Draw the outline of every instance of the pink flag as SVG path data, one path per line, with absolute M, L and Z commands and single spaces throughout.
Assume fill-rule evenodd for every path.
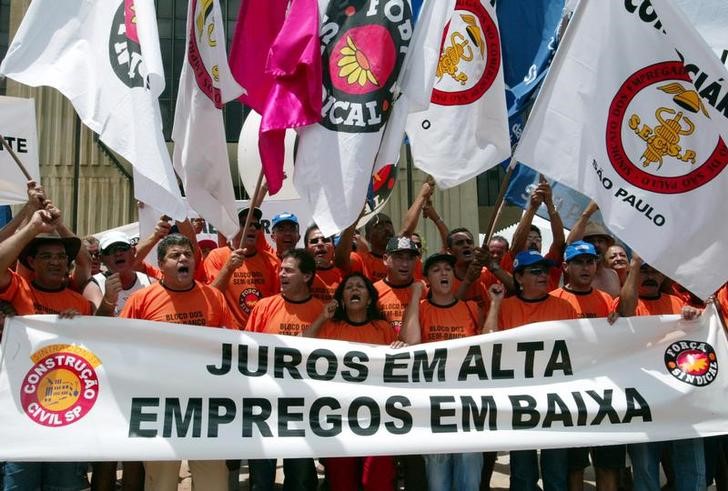
M 248 95 L 241 100 L 262 115 L 259 137 L 259 151 L 270 195 L 280 190 L 283 181 L 284 145 L 285 130 L 315 123 L 321 118 L 322 77 L 317 0 L 293 0 L 288 13 L 274 41 L 268 44 L 275 26 L 281 19 L 279 15 L 280 2 L 256 1 L 244 2 L 248 7 L 241 6 L 231 60 L 236 67 L 233 71 L 242 75 L 239 82 L 254 85 L 255 89 L 248 89 Z M 264 71 L 260 65 L 262 52 L 268 54 Z M 252 51 L 252 46 L 257 46 L 258 52 L 246 58 Z M 259 12 L 269 21 L 264 26 Z M 260 37 L 254 38 L 256 31 Z M 271 7 L 274 13 L 267 12 Z

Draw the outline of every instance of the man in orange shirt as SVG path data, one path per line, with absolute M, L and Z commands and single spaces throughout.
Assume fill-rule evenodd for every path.
M 661 442 L 653 442 L 627 445 L 632 464 L 635 489 L 660 489 L 659 461 L 666 447 L 670 449 L 675 478 L 674 489 L 705 489 L 706 475 L 703 439 L 698 438 Z M 701 310 L 685 305 L 681 298 L 661 292 L 661 287 L 666 278 L 662 273 L 646 263 L 633 251 L 630 269 L 618 300 L 618 310 L 622 317 L 679 314 L 686 320 L 691 320 L 700 315 Z
M 488 332 L 515 328 L 531 323 L 545 321 L 574 319 L 578 317 L 576 310 L 565 300 L 549 294 L 549 269 L 554 264 L 533 250 L 519 252 L 514 259 L 514 279 L 517 295 L 504 299 L 504 288 L 500 285 L 492 285 L 490 289 L 491 306 L 487 316 L 484 330 Z M 511 489 L 516 491 L 537 489 L 538 473 L 537 450 L 510 451 L 511 467 Z M 541 451 L 541 470 L 544 486 L 550 489 L 568 489 L 568 449 L 549 449 Z
M 312 255 L 304 249 L 293 249 L 283 253 L 280 274 L 281 293 L 260 300 L 253 309 L 248 320 L 246 331 L 298 336 L 314 322 L 323 310 L 324 306 L 322 302 L 311 295 L 310 289 L 316 270 L 316 264 Z M 284 475 L 284 489 L 316 491 L 318 483 L 314 461 L 310 458 L 283 459 Z M 276 459 L 250 459 L 249 463 L 252 489 L 259 491 L 272 491 L 275 485 Z
M 271 237 L 276 245 L 275 253 L 278 259 L 282 260 L 284 254 L 289 250 L 295 248 L 300 238 L 299 223 L 295 214 L 284 212 L 273 217 L 271 221 Z
M 212 327 L 239 328 L 220 291 L 194 280 L 194 274 L 196 265 L 192 242 L 187 238 L 178 234 L 167 235 L 159 244 L 157 249 L 158 263 L 162 276 L 160 281 L 134 293 L 127 301 L 119 317 L 182 324 Z M 189 461 L 194 488 L 213 491 L 228 491 L 228 470 L 223 460 Z M 150 491 L 176 491 L 181 461 L 156 461 L 144 463 L 145 471 L 145 490 Z
M 387 273 L 383 279 L 374 283 L 379 296 L 378 305 L 396 332 L 400 330 L 404 316 L 405 310 L 410 301 L 412 294 L 411 286 L 415 280 L 413 275 L 416 262 L 419 256 L 419 250 L 409 237 L 397 236 L 390 239 L 386 247 L 384 258 Z
M 323 236 L 317 225 L 313 224 L 305 230 L 304 239 L 305 247 L 308 251 L 313 256 L 316 263 L 316 274 L 311 289 L 312 295 L 325 303 L 327 303 L 332 300 L 335 291 L 345 275 L 344 271 L 334 265 L 334 255 L 335 251 L 332 238 Z
M 0 301 L 10 302 L 12 309 L 7 309 L 19 315 L 41 314 L 82 315 L 92 315 L 93 305 L 77 293 L 66 287 L 68 267 L 82 245 L 78 237 L 60 237 L 55 229 L 60 219 L 60 211 L 53 208 L 36 210 L 32 214 L 28 223 L 20 228 L 12 235 L 0 243 Z M 67 462 L 7 462 L 5 469 L 6 489 L 84 489 L 89 485 L 85 475 L 86 464 Z M 34 274 L 31 282 L 9 269 L 22 253 L 27 266 Z
M 252 309 L 260 299 L 276 294 L 279 290 L 277 271 L 277 258 L 271 254 L 260 250 L 257 245 L 260 232 L 262 212 L 257 208 L 242 210 L 239 214 L 240 227 L 244 226 L 248 212 L 253 213 L 248 229 L 240 232 L 233 240 L 232 246 L 225 246 L 212 250 L 203 263 L 206 275 L 211 285 L 223 292 L 229 306 L 239 325 L 244 326 Z
M 387 268 L 384 262 L 384 255 L 388 242 L 395 234 L 391 219 L 386 214 L 378 213 L 365 224 L 365 236 L 369 249 L 364 251 L 351 252 L 353 239 L 356 228 L 356 221 L 342 233 L 339 243 L 336 247 L 336 266 L 347 272 L 360 270 L 374 283 L 384 278 L 387 273 Z M 360 263 L 361 267 L 355 267 L 356 263 Z

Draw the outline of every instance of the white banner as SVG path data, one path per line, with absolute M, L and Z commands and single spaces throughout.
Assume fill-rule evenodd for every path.
M 0 133 L 18 157 L 32 177 L 40 184 L 37 128 L 36 123 L 34 99 L 0 96 Z M 27 179 L 9 153 L 4 147 L 0 144 L 0 168 L 2 172 L 0 179 L 0 204 L 14 204 L 25 203 L 27 199 L 26 185 Z
M 700 320 L 685 323 L 675 316 L 620 319 L 611 327 L 602 319 L 541 323 L 489 335 L 392 350 L 388 347 L 109 318 L 58 319 L 54 316 L 17 317 L 6 320 L 0 369 L 0 460 L 156 460 L 409 454 L 562 447 L 654 441 L 716 435 L 728 431 L 728 373 L 722 366 L 728 358 L 725 336 L 715 309 L 711 307 Z

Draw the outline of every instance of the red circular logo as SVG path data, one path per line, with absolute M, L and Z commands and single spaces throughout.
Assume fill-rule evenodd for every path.
M 707 134 L 702 124 L 708 117 L 701 99 L 691 84 L 689 76 L 680 62 L 672 61 L 655 64 L 641 69 L 632 75 L 623 83 L 610 105 L 606 133 L 607 154 L 614 169 L 622 178 L 640 189 L 661 194 L 676 194 L 688 192 L 703 186 L 719 175 L 728 163 L 728 148 L 720 136 Z M 641 96 L 646 94 L 647 105 L 640 102 Z
M 257 303 L 262 297 L 261 293 L 258 289 L 254 288 L 247 288 L 242 291 L 239 297 L 239 306 L 246 314 L 250 313 Z
M 97 357 L 90 352 L 77 346 L 54 345 L 40 350 L 31 357 L 35 363 L 25 376 L 21 385 L 21 404 L 25 412 L 35 423 L 49 427 L 59 427 L 69 425 L 83 418 L 93 407 L 98 397 L 99 389 L 99 382 L 95 369 L 100 363 Z
M 436 79 L 433 89 L 432 102 L 441 105 L 465 105 L 478 100 L 491 87 L 499 72 L 501 65 L 501 53 L 500 38 L 497 25 L 479 0 L 458 0 L 454 12 L 443 33 L 440 55 L 436 73 Z
M 338 73 L 331 81 L 333 86 L 340 91 L 351 94 L 365 94 L 378 90 L 389 78 L 396 65 L 396 50 L 389 30 L 380 25 L 369 25 L 351 29 L 335 43 L 330 60 L 329 67 L 330 73 Z
M 710 384 L 717 377 L 718 371 L 718 365 L 717 356 L 712 346 L 707 343 L 700 341 L 685 340 L 673 343 L 666 349 L 664 358 L 666 367 L 671 374 L 680 381 L 699 387 Z

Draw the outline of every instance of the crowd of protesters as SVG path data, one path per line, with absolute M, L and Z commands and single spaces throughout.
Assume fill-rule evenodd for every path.
M 203 222 L 198 218 L 176 223 L 162 216 L 153 233 L 135 245 L 120 231 L 80 240 L 62 223 L 61 214 L 38 184 L 29 181 L 27 204 L 0 233 L 0 317 L 29 314 L 96 315 L 184 323 L 185 318 L 203 319 L 204 326 L 291 336 L 303 336 L 400 347 L 512 329 L 540 321 L 606 317 L 611 324 L 621 317 L 677 313 L 689 320 L 701 315 L 702 301 L 618 243 L 608 230 L 591 220 L 598 207 L 591 202 L 567 238 L 548 185 L 543 180 L 534 191 L 511 241 L 496 235 L 481 247 L 470 230 L 459 227 L 449 229 L 432 205 L 433 181 L 427 180 L 398 230 L 387 215 L 377 214 L 366 225 L 361 237 L 353 224 L 338 237 L 325 237 L 316 225 L 300 224 L 294 210 L 271 218 L 274 247 L 268 245 L 261 230 L 260 196 L 239 214 L 241 231 L 228 242 L 197 241 Z M 724 470 L 723 438 L 709 438 L 626 445 L 510 452 L 511 490 L 535 490 L 541 478 L 544 491 L 583 490 L 584 468 L 593 463 L 598 489 L 610 491 L 632 486 L 636 491 L 660 490 L 660 463 L 674 491 L 703 490 Z M 322 484 L 335 491 L 378 490 L 488 490 L 497 454 L 480 453 L 322 458 L 326 479 L 320 484 L 314 459 L 283 459 L 284 490 L 316 490 Z M 110 490 L 115 489 L 118 463 L 10 462 L 4 464 L 4 490 Z M 177 490 L 180 462 L 123 462 L 123 490 Z M 194 489 L 206 491 L 226 491 L 237 485 L 240 461 L 189 461 Z M 276 459 L 249 460 L 251 490 L 274 490 Z M 421 216 L 432 221 L 442 238 L 428 257 L 416 229 Z M 542 232 L 531 222 L 542 204 L 549 215 L 553 240 L 550 249 L 542 254 Z M 728 307 L 728 285 L 716 292 L 715 302 L 725 317 Z M 156 246 L 156 266 L 143 261 Z M 297 248 L 304 225 L 303 248 Z M 624 472 L 630 455 L 631 473 Z

